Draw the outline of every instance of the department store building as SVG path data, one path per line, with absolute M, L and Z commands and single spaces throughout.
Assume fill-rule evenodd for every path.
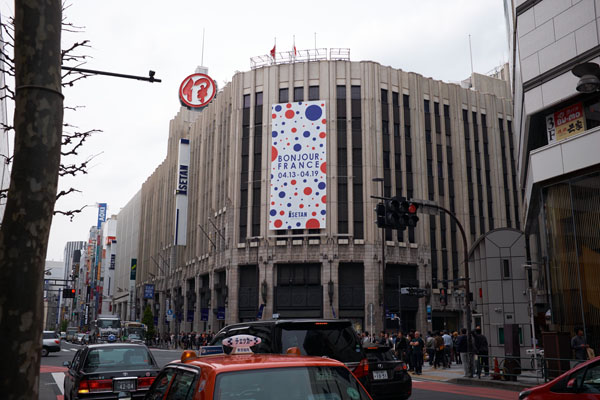
M 475 73 L 463 84 L 446 83 L 369 61 L 324 60 L 267 65 L 236 73 L 202 112 L 181 108 L 170 124 L 167 156 L 142 186 L 139 206 L 136 289 L 138 318 L 148 304 L 154 309 L 160 332 L 217 330 L 229 323 L 269 318 L 350 318 L 358 331 L 398 330 L 399 314 L 403 330 L 457 329 L 464 326 L 464 289 L 460 280 L 464 276 L 463 243 L 456 226 L 447 215 L 419 214 L 418 226 L 401 231 L 386 230 L 384 247 L 381 230 L 375 225 L 376 196 L 393 196 L 432 201 L 450 210 L 463 222 L 469 246 L 483 234 L 498 227 L 520 228 L 512 123 L 513 108 L 509 81 Z M 277 196 L 289 182 L 278 181 L 273 169 L 287 141 L 310 139 L 283 130 L 289 110 L 307 105 L 306 117 L 318 124 L 321 163 L 317 199 L 311 207 L 321 207 L 311 223 L 294 224 L 275 220 L 281 213 Z M 181 212 L 177 200 L 181 175 L 178 158 L 182 147 L 189 146 L 189 169 L 186 177 L 187 212 Z M 425 298 L 399 294 L 399 286 L 427 289 Z M 185 245 L 174 245 L 175 225 L 180 229 L 185 224 Z M 308 107 L 320 106 L 318 119 L 309 118 Z M 447 305 L 440 304 L 440 288 L 447 288 Z M 385 267 L 382 263 L 382 246 L 385 250 Z M 147 285 L 155 285 L 148 296 Z

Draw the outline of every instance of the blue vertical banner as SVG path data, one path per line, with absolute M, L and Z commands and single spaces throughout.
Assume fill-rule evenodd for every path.
M 98 206 L 98 213 L 97 228 L 100 229 L 103 222 L 107 221 L 106 220 L 107 203 L 99 203 Z
M 201 321 L 208 321 L 209 313 L 209 308 L 201 308 Z

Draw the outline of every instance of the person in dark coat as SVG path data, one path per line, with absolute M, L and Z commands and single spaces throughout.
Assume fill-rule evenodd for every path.
M 489 354 L 488 343 L 487 338 L 483 335 L 480 327 L 478 326 L 473 333 L 473 341 L 475 353 L 478 357 L 477 370 L 477 375 L 480 376 L 483 368 L 486 377 L 489 375 Z
M 403 332 L 399 332 L 396 341 L 395 348 L 396 356 L 402 361 L 406 363 L 407 361 L 408 340 L 404 337 Z
M 412 362 L 414 370 L 417 375 L 422 375 L 423 356 L 423 352 L 425 344 L 423 340 L 420 336 L 420 332 L 415 330 L 414 337 L 410 342 L 409 345 L 411 349 L 411 353 L 413 361 Z

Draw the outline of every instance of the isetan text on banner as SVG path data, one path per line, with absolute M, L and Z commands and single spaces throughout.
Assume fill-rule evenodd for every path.
M 187 139 L 180 139 L 178 159 L 178 170 L 175 194 L 175 226 L 174 245 L 186 245 L 187 237 L 188 188 L 190 155 L 189 140 Z
M 309 101 L 272 105 L 272 130 L 271 175 L 269 222 L 269 229 L 275 230 L 284 229 L 324 229 L 326 224 L 326 138 L 327 134 L 326 105 L 324 101 Z

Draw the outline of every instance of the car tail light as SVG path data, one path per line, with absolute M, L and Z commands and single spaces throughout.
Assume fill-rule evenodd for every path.
M 139 377 L 138 380 L 137 387 L 139 388 L 143 388 L 150 387 L 155 379 L 155 377 Z
M 406 371 L 407 369 L 407 365 L 405 363 L 401 363 L 401 364 L 395 367 L 394 370 L 397 371 Z
M 83 379 L 79 384 L 78 393 L 86 393 L 102 391 L 112 391 L 112 379 L 98 380 L 91 380 Z
M 365 357 L 364 359 L 362 359 L 358 366 L 354 369 L 353 374 L 356 378 L 361 378 L 369 375 L 369 366 L 368 361 Z
M 60 344 L 60 340 L 59 339 L 55 339 L 54 341 L 56 344 Z

